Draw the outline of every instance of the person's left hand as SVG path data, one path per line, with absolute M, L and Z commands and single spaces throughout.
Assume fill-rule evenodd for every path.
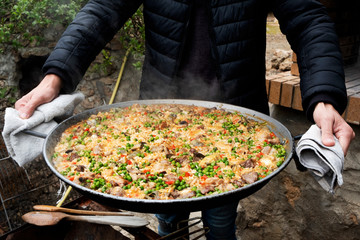
M 316 105 L 314 110 L 313 115 L 314 120 L 317 125 L 322 131 L 322 143 L 326 146 L 333 146 L 335 143 L 333 136 L 334 134 L 339 141 L 339 142 L 343 150 L 345 157 L 346 155 L 351 141 L 355 138 L 355 134 L 353 130 L 335 109 L 331 104 L 321 102 Z

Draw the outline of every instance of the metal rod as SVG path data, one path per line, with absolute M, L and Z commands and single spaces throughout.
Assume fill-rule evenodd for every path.
M 180 239 L 188 239 L 185 237 L 188 237 L 194 234 L 199 232 L 204 231 L 202 234 L 194 238 L 194 240 L 198 239 L 206 234 L 209 230 L 210 229 L 206 227 L 198 229 L 188 233 L 184 233 L 183 235 L 179 236 L 178 236 L 174 238 L 174 235 L 182 232 L 187 229 L 189 229 L 194 226 L 201 222 L 201 218 L 199 217 L 195 217 L 187 220 L 184 220 L 177 223 L 177 230 L 169 234 L 158 239 L 156 240 L 160 240 L 173 239 L 173 240 Z M 193 221 L 193 220 L 197 220 L 197 221 L 187 226 L 180 228 L 179 227 L 181 223 Z
M 23 133 L 37 137 L 46 139 L 45 138 L 48 136 L 45 134 L 41 133 L 31 130 L 25 129 L 27 130 L 23 130 L 22 133 Z
M 300 134 L 300 135 L 293 136 L 295 137 L 292 139 L 296 140 L 300 140 L 303 135 L 304 134 Z
M 3 199 L 1 194 L 0 192 L 0 197 L 4 213 L 10 230 L 11 232 L 12 228 L 10 220 L 7 213 Z
M 53 183 L 49 183 L 45 185 L 44 185 L 28 190 L 25 192 L 23 192 L 14 196 L 12 196 L 3 200 L 5 202 L 21 197 L 25 195 L 36 191 L 43 188 L 47 187 L 47 186 L 55 184 L 57 182 L 51 182 Z

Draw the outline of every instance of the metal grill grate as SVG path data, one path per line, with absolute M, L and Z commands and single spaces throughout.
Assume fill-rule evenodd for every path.
M 44 160 L 40 157 L 28 164 L 23 168 L 18 166 L 16 162 L 10 157 L 7 151 L 2 137 L 0 137 L 0 198 L 1 202 L 0 207 L 0 236 L 1 236 L 20 227 L 26 223 L 20 217 L 27 212 L 32 211 L 32 206 L 38 204 L 45 204 L 54 205 L 60 196 L 56 195 L 59 188 L 59 181 L 55 175 L 54 176 L 47 166 Z

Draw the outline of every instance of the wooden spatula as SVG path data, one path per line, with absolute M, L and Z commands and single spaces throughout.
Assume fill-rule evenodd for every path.
M 57 212 L 33 211 L 35 212 L 30 212 L 23 215 L 22 218 L 25 222 L 39 226 L 45 226 L 54 225 L 61 221 L 61 220 L 80 221 L 95 223 L 109 225 L 115 225 L 123 227 L 128 227 L 133 228 L 146 226 L 149 222 L 142 218 L 134 216 L 93 216 L 85 215 L 87 216 L 77 215 L 73 215 Z
M 34 210 L 41 211 L 56 212 L 60 212 L 76 214 L 88 215 L 111 216 L 133 216 L 133 214 L 126 212 L 117 212 L 97 211 L 81 210 L 66 208 L 53 206 L 47 205 L 37 205 L 33 206 Z

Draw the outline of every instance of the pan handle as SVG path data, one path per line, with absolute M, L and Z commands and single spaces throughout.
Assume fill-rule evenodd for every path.
M 296 141 L 300 140 L 303 135 L 304 134 L 300 134 L 293 137 L 294 142 L 293 149 L 293 158 L 295 162 L 296 167 L 299 171 L 303 172 L 307 171 L 307 168 L 306 168 L 300 163 L 299 158 L 296 152 L 296 150 L 295 141 Z
M 22 133 L 23 133 L 37 137 L 41 138 L 45 138 L 44 139 L 48 136 L 47 135 L 42 133 L 31 130 L 25 129 L 27 130 L 23 130 Z
M 300 140 L 303 135 L 304 134 L 300 134 L 298 135 L 297 135 L 293 137 L 294 141 Z

